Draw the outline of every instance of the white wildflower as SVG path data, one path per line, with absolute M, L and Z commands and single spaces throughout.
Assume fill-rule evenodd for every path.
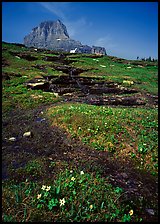
M 65 199 L 64 198 L 59 200 L 60 206 L 63 206 L 65 203 Z

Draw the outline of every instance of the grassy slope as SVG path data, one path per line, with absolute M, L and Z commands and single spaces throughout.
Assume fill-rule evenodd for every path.
M 131 158 L 135 162 L 136 169 L 148 171 L 153 175 L 157 175 L 158 167 L 158 144 L 157 109 L 125 108 L 117 108 L 99 107 L 81 104 L 63 104 L 51 107 L 51 104 L 62 99 L 49 93 L 45 93 L 39 90 L 29 90 L 22 84 L 26 81 L 38 75 L 55 74 L 62 74 L 48 67 L 44 72 L 30 66 L 37 64 L 50 66 L 51 62 L 42 61 L 45 53 L 32 52 L 32 55 L 39 59 L 36 61 L 28 61 L 24 59 L 19 59 L 9 53 L 9 51 L 15 52 L 28 51 L 28 49 L 13 45 L 3 43 L 2 47 L 8 49 L 3 52 L 3 56 L 10 65 L 3 68 L 1 71 L 13 77 L 9 80 L 4 80 L 2 84 L 2 107 L 3 117 L 9 117 L 9 112 L 13 110 L 24 108 L 35 108 L 41 105 L 50 105 L 48 110 L 46 110 L 46 115 L 50 120 L 52 124 L 65 129 L 73 138 L 78 137 L 81 141 L 97 150 L 107 151 L 111 152 L 113 158 L 119 158 L 124 162 Z M 73 220 L 82 221 L 99 220 L 104 221 L 120 221 L 141 220 L 141 216 L 137 213 L 132 216 L 129 212 L 133 207 L 132 202 L 127 204 L 120 200 L 123 193 L 122 189 L 113 187 L 97 173 L 94 177 L 92 173 L 86 173 L 83 177 L 79 176 L 80 170 L 76 170 L 72 175 L 76 178 L 75 182 L 71 180 L 71 173 L 67 170 L 68 164 L 55 180 L 54 184 L 49 183 L 52 187 L 48 195 L 43 195 L 44 191 L 40 189 L 41 183 L 33 183 L 29 180 L 23 183 L 14 184 L 14 180 L 4 182 L 3 189 L 3 221 L 35 221 L 33 220 L 59 221 Z M 134 81 L 133 87 L 141 91 L 146 91 L 151 94 L 157 94 L 158 90 L 157 82 L 158 78 L 157 66 L 149 66 L 142 68 L 135 66 L 113 62 L 110 57 L 106 57 L 98 58 L 98 62 L 91 58 L 78 55 L 77 60 L 73 65 L 84 68 L 90 68 L 89 72 L 84 72 L 81 76 L 102 76 L 104 79 L 121 83 L 125 80 Z M 34 172 L 38 172 L 39 176 L 43 170 L 43 161 L 34 161 L 27 165 L 23 170 L 26 174 L 26 180 Z M 59 199 L 66 198 L 66 206 L 59 207 Z M 84 196 L 87 189 L 86 180 L 91 191 Z M 42 201 L 38 201 L 36 197 L 41 192 Z M 137 202 L 137 206 L 142 206 L 144 200 Z M 20 73 L 21 77 L 13 76 Z M 100 64 L 106 66 L 101 68 Z M 102 199 L 101 195 L 106 195 Z M 107 188 L 109 193 L 105 192 Z M 56 208 L 51 211 L 54 206 Z
M 120 157 L 124 159 L 134 158 L 134 160 L 138 160 L 137 165 L 140 168 L 145 168 L 150 170 L 153 174 L 157 173 L 158 169 L 158 144 L 157 140 L 158 122 L 158 115 L 156 110 L 152 109 L 141 109 L 133 108 L 129 109 L 115 108 L 110 108 L 93 106 L 82 104 L 77 104 L 62 105 L 48 109 L 48 113 L 52 120 L 53 124 L 59 126 L 63 128 L 74 137 L 78 137 L 81 141 L 98 150 L 107 150 L 113 153 L 115 158 Z

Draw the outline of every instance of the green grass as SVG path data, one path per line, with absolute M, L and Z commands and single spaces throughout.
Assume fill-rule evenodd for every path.
M 139 219 L 133 208 L 135 203 L 131 202 L 124 203 L 122 199 L 125 194 L 122 188 L 114 187 L 108 183 L 106 179 L 100 177 L 98 173 L 95 175 L 78 170 L 67 170 L 60 172 L 56 179 L 52 182 L 49 181 L 40 183 L 28 181 L 22 182 L 18 184 L 11 183 L 3 186 L 2 202 L 4 211 L 2 219 L 4 221 L 24 222 L 29 221 L 53 221 L 57 222 L 90 221 L 123 222 L 131 221 L 133 219 L 139 221 Z M 7 213 L 5 208 L 9 208 Z
M 122 83 L 124 79 L 125 80 L 134 81 L 134 85 L 131 87 L 146 91 L 149 93 L 156 94 L 158 93 L 158 80 L 157 65 L 155 68 L 154 66 L 150 67 L 139 68 L 139 67 L 131 65 L 131 67 L 133 68 L 129 69 L 126 67 L 130 67 L 130 65 L 118 63 L 116 62 L 112 62 L 112 60 L 106 56 L 107 57 L 98 58 L 99 62 L 95 62 L 92 58 L 83 58 L 83 64 L 80 59 L 78 62 L 72 63 L 75 65 L 79 67 L 92 69 L 92 70 L 88 72 L 84 72 L 84 73 L 80 75 L 87 75 L 93 77 L 97 76 L 101 76 L 105 78 L 106 80 L 111 81 L 115 81 L 119 83 Z M 99 65 L 104 65 L 107 67 L 102 67 Z M 115 65 L 113 67 L 109 66 L 111 65 Z
M 39 70 L 30 66 L 32 66 L 37 63 L 42 64 L 43 60 L 39 60 L 35 62 L 30 62 L 24 59 L 18 59 L 14 56 L 13 56 L 7 51 L 6 50 L 3 54 L 4 59 L 5 57 L 9 62 L 9 66 L 3 68 L 2 72 L 6 73 L 10 75 L 10 80 L 4 80 L 2 84 L 2 107 L 3 113 L 8 112 L 16 108 L 34 108 L 42 104 L 46 104 L 59 101 L 60 97 L 56 98 L 53 94 L 39 90 L 30 90 L 23 84 L 27 81 L 39 75 L 46 75 L 46 73 Z M 23 77 L 15 77 L 17 73 Z M 18 52 L 19 47 L 15 46 L 16 47 L 12 49 L 17 49 Z M 48 68 L 48 72 L 52 71 L 52 70 Z M 7 44 L 7 48 L 11 49 L 10 48 L 10 44 L 9 47 Z M 43 64 L 51 64 L 47 62 L 46 62 Z M 4 45 L 6 48 L 6 44 Z M 52 75 L 54 72 L 53 70 Z
M 53 124 L 65 129 L 72 137 L 76 137 L 86 144 L 98 150 L 107 151 L 113 152 L 115 157 L 119 157 L 133 158 L 138 161 L 137 166 L 139 169 L 144 168 L 151 171 L 153 174 L 158 171 L 157 167 L 158 163 L 158 112 L 156 109 L 118 108 L 114 108 L 100 107 L 83 104 L 64 104 L 56 107 L 51 107 L 47 112 Z
M 41 90 L 28 90 L 28 88 L 24 86 L 24 84 L 27 79 L 26 77 L 15 77 L 2 83 L 2 88 L 3 92 L 2 93 L 2 108 L 4 113 L 8 111 L 12 110 L 15 108 L 34 108 L 39 105 L 41 104 L 45 104 L 58 101 L 60 97 L 55 97 L 54 94 L 48 92 L 44 92 Z

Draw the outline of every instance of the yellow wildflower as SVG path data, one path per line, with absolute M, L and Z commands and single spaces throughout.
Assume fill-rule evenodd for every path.
M 41 198 L 41 194 L 38 194 L 37 197 L 37 199 L 40 199 Z
M 93 205 L 88 206 L 90 207 L 91 210 L 93 207 Z
M 113 142 L 107 142 L 108 147 L 112 147 L 115 146 L 111 143 Z
M 70 179 L 73 181 L 76 179 L 73 177 Z
M 129 212 L 130 216 L 134 215 L 133 214 L 133 212 L 132 208 Z

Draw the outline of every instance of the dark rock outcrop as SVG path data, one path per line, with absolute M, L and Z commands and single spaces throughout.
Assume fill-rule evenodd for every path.
M 82 45 L 81 42 L 74 40 L 70 38 L 65 25 L 59 20 L 55 21 L 50 21 L 42 22 L 39 26 L 32 29 L 31 33 L 24 38 L 24 45 L 27 47 L 33 47 L 37 48 L 53 50 L 61 52 L 70 52 L 71 50 L 75 50 L 74 53 L 85 53 L 92 54 L 94 50 L 92 50 L 92 47 L 86 45 Z M 96 53 L 100 51 L 102 55 L 106 54 L 104 49 L 96 47 Z

